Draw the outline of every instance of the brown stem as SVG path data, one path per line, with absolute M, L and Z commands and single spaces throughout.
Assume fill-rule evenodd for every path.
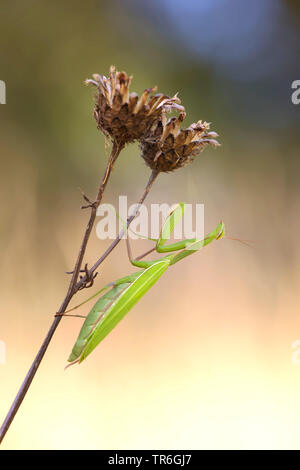
M 159 173 L 159 171 L 153 170 L 145 189 L 140 199 L 137 204 L 133 213 L 127 220 L 127 229 L 134 218 L 138 215 L 139 211 L 139 206 L 142 205 Z M 91 276 L 118 244 L 122 238 L 125 233 L 125 231 L 123 228 L 115 240 L 112 243 L 103 254 L 89 270 L 88 272 L 89 276 Z M 82 285 L 87 281 L 87 277 L 86 275 L 81 279 L 79 280 L 75 287 L 76 291 L 80 289 Z
M 91 214 L 79 252 L 70 283 L 66 296 L 57 314 L 64 313 L 69 303 L 73 296 L 84 284 L 88 280 L 86 275 L 79 281 L 77 281 L 83 258 L 86 248 L 94 223 L 98 206 L 100 205 L 104 190 L 112 170 L 115 161 L 121 150 L 121 149 L 114 144 L 108 164 L 98 192 L 96 200 L 91 206 Z M 13 420 L 29 388 L 51 340 L 63 316 L 56 315 L 52 324 L 30 368 L 0 429 L 0 443 L 1 443 Z M 142 195 L 134 212 L 127 220 L 127 229 L 139 211 L 139 206 L 143 203 L 149 192 L 155 180 L 158 175 L 158 171 L 153 171 Z M 114 241 L 106 251 L 97 261 L 94 265 L 88 272 L 90 277 L 99 266 L 106 258 L 120 241 L 126 231 L 122 230 Z
M 98 191 L 97 196 L 95 202 L 91 206 L 91 212 L 90 217 L 78 255 L 74 270 L 72 276 L 67 294 L 71 298 L 74 294 L 76 292 L 75 288 L 85 252 L 87 245 L 94 223 L 96 217 L 97 209 L 101 202 L 105 188 L 106 186 L 115 162 L 122 148 L 114 141 L 113 146 L 106 169 Z

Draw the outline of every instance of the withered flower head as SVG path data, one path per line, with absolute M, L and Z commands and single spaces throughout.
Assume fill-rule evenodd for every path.
M 182 122 L 186 115 L 183 111 L 178 117 L 171 117 L 167 122 L 165 116 L 157 123 L 152 127 L 149 133 L 141 142 L 142 156 L 149 167 L 160 172 L 168 172 L 184 166 L 193 161 L 194 157 L 200 154 L 204 148 L 208 145 L 216 147 L 220 145 L 216 139 L 218 134 L 209 130 L 209 123 L 200 121 L 192 124 L 189 128 L 185 129 L 180 128 Z
M 130 82 L 133 77 L 128 77 L 125 72 L 118 72 L 112 65 L 108 78 L 102 75 L 94 74 L 92 79 L 86 80 L 86 84 L 92 84 L 97 87 L 96 100 L 94 114 L 98 127 L 105 135 L 110 137 L 121 145 L 138 140 L 147 134 L 152 126 L 162 118 L 163 114 L 173 109 L 184 110 L 183 106 L 180 106 L 180 100 L 176 95 L 172 98 L 162 94 L 157 94 L 150 96 L 150 94 L 156 91 L 156 87 L 146 89 L 140 98 L 136 93 L 129 93 Z

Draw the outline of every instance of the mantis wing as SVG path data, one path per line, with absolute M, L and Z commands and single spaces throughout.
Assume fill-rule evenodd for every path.
M 134 275 L 134 281 L 129 281 L 130 277 L 124 278 L 128 282 L 119 283 L 113 287 L 110 291 L 103 295 L 96 303 L 88 315 L 81 330 L 68 361 L 73 363 L 78 362 L 82 362 L 109 333 L 117 324 L 152 286 L 161 276 L 169 266 L 169 260 L 164 260 L 155 263 L 145 270 Z

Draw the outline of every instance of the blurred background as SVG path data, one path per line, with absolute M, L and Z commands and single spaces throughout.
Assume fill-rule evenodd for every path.
M 300 4 L 295 0 L 272 0 L 245 2 L 234 0 L 141 1 L 127 0 L 1 1 L 0 25 L 0 77 L 7 85 L 7 105 L 0 105 L 1 205 L 1 300 L 0 339 L 6 345 L 6 363 L 0 365 L 0 417 L 2 421 L 66 293 L 69 279 L 65 272 L 72 269 L 88 216 L 81 208 L 80 188 L 93 198 L 106 164 L 105 143 L 93 120 L 93 90 L 85 87 L 83 81 L 94 73 L 107 74 L 111 64 L 134 76 L 131 90 L 140 93 L 146 88 L 158 84 L 159 91 L 171 95 L 178 92 L 187 112 L 185 126 L 200 119 L 212 122 L 212 129 L 219 133 L 222 146 L 216 150 L 206 149 L 191 166 L 159 177 L 146 203 L 205 203 L 205 231 L 211 230 L 223 218 L 230 237 L 252 240 L 252 247 L 225 238 L 171 269 L 81 366 L 63 370 L 83 320 L 66 318 L 59 326 L 34 381 L 4 441 L 3 449 L 300 449 L 299 424 L 300 365 L 293 358 L 293 342 L 300 339 L 299 256 L 299 123 L 300 107 L 291 103 L 292 81 L 299 79 L 300 25 Z M 150 173 L 139 155 L 138 145 L 127 146 L 117 163 L 104 202 L 117 203 L 119 194 L 127 195 L 130 203 L 137 202 Z M 102 266 L 94 290 L 107 282 L 133 271 L 122 242 Z M 92 263 L 104 250 L 110 241 L 100 241 L 93 232 L 85 261 Z M 93 290 L 81 293 L 73 303 L 88 296 Z M 138 252 L 142 247 L 138 241 L 133 248 Z M 89 305 L 82 308 L 82 314 L 88 311 Z

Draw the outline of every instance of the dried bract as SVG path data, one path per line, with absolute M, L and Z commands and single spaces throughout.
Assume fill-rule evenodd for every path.
M 163 116 L 161 120 L 153 126 L 147 136 L 141 140 L 141 144 L 142 156 L 149 167 L 160 172 L 168 172 L 184 166 L 193 161 L 194 157 L 200 154 L 207 145 L 215 147 L 220 145 L 216 139 L 218 134 L 209 130 L 209 123 L 200 121 L 193 123 L 188 129 L 181 129 L 181 124 L 186 115 L 182 111 L 178 117 L 173 117 L 168 120 Z
M 111 67 L 109 77 L 97 74 L 93 75 L 93 79 L 86 80 L 86 84 L 93 84 L 97 89 L 94 116 L 96 120 L 98 129 L 121 145 L 143 138 L 149 131 L 152 126 L 160 120 L 165 113 L 175 109 L 182 111 L 185 109 L 180 104 L 180 100 L 176 95 L 172 98 L 162 94 L 149 95 L 156 91 L 156 87 L 146 89 L 139 99 L 138 94 L 129 92 L 130 83 L 132 78 L 128 76 L 125 72 L 117 72 L 114 67 Z

